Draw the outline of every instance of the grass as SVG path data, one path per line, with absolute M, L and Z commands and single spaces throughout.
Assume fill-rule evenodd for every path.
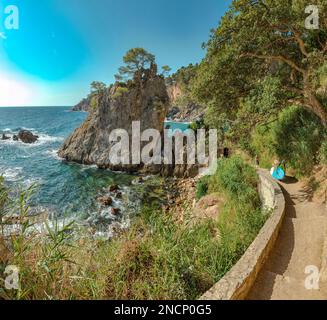
M 165 214 L 158 208 L 143 208 L 130 229 L 110 241 L 89 238 L 86 230 L 77 231 L 74 225 L 61 226 L 56 223 L 51 229 L 48 225 L 46 235 L 41 237 L 31 231 L 31 226 L 22 229 L 20 234 L 4 241 L 0 263 L 0 279 L 6 275 L 1 274 L 7 264 L 19 266 L 20 272 L 20 290 L 16 291 L 0 289 L 0 297 L 7 299 L 178 299 L 195 299 L 199 297 L 224 275 L 238 260 L 252 242 L 267 218 L 261 211 L 257 193 L 257 177 L 255 171 L 238 158 L 221 161 L 216 175 L 208 179 L 209 192 L 218 191 L 224 194 L 228 201 L 220 215 L 219 221 L 208 220 L 196 225 L 190 221 L 176 224 L 171 214 Z M 28 207 L 28 198 L 21 196 L 18 206 L 24 210 Z
M 206 195 L 207 195 L 208 191 L 208 177 L 203 177 L 197 182 L 196 189 L 196 200 L 199 200 Z

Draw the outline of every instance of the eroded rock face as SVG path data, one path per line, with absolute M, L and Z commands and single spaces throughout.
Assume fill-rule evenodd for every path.
M 187 93 L 183 92 L 183 90 L 181 86 L 177 84 L 173 84 L 167 87 L 167 91 L 170 99 L 170 103 L 171 107 L 167 115 L 167 118 L 174 121 L 191 122 L 203 121 L 204 115 L 206 111 L 206 107 L 194 102 L 190 100 Z
M 22 141 L 23 143 L 30 144 L 35 143 L 38 139 L 39 137 L 31 132 L 27 130 L 21 130 L 18 134 L 18 139 Z M 15 138 L 14 139 L 15 141 Z
M 112 147 L 109 143 L 109 135 L 112 130 L 117 129 L 125 129 L 132 137 L 132 121 L 141 121 L 141 131 L 151 128 L 163 131 L 163 123 L 169 108 L 169 98 L 163 78 L 157 74 L 156 66 L 154 64 L 151 69 L 140 72 L 135 74 L 134 80 L 129 82 L 123 89 L 117 85 L 98 95 L 96 107 L 89 110 L 89 115 L 85 122 L 67 139 L 59 151 L 59 156 L 69 161 L 87 164 L 96 164 L 98 167 L 115 170 L 134 171 L 139 169 L 139 166 L 125 165 L 113 166 L 109 160 L 109 153 Z
M 84 99 L 72 108 L 71 111 L 79 111 L 88 112 L 91 107 L 90 106 L 91 103 L 90 98 L 84 98 Z

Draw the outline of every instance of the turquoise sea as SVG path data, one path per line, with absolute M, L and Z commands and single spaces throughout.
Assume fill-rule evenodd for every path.
M 33 204 L 43 207 L 59 216 L 70 216 L 87 217 L 98 209 L 97 196 L 103 193 L 110 184 L 117 183 L 126 191 L 132 190 L 135 177 L 124 173 L 116 173 L 106 170 L 100 170 L 94 167 L 65 162 L 57 156 L 57 152 L 63 142 L 86 118 L 87 114 L 80 112 L 70 112 L 68 107 L 22 107 L 18 108 L 0 108 L 0 134 L 4 133 L 8 136 L 18 133 L 22 129 L 27 129 L 40 136 L 39 141 L 34 144 L 28 145 L 10 140 L 6 141 L 0 141 L 0 173 L 11 188 L 27 188 L 32 184 L 36 184 L 36 192 L 33 198 Z

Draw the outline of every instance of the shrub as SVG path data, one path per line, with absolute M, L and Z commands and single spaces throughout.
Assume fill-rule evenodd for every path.
M 270 169 L 274 161 L 277 157 L 275 149 L 275 141 L 274 137 L 273 132 L 270 127 L 263 126 L 259 126 L 253 131 L 251 139 L 250 144 L 253 150 L 251 156 L 258 156 L 260 164 L 262 168 Z
M 251 243 L 267 218 L 261 212 L 255 191 L 257 180 L 256 172 L 238 157 L 220 161 L 218 171 L 214 177 L 206 177 L 200 180 L 204 185 L 209 183 L 210 188 L 218 190 L 229 198 L 218 222 L 214 220 L 205 220 L 195 224 L 190 220 L 176 222 L 171 214 L 165 214 L 158 208 L 143 208 L 132 224 L 131 228 L 110 241 L 94 240 L 83 228 L 81 233 L 72 233 L 71 225 L 60 227 L 56 224 L 52 227 L 47 226 L 47 237 L 37 237 L 25 228 L 23 233 L 12 239 L 12 246 L 8 246 L 8 259 L 5 263 L 20 266 L 21 286 L 19 292 L 0 290 L 0 298 L 33 299 L 157 299 L 163 300 L 172 299 L 196 299 L 223 277 L 238 260 Z M 20 198 L 20 208 L 23 215 L 27 215 L 29 207 L 25 193 Z
M 326 130 L 315 115 L 305 109 L 298 107 L 290 107 L 282 112 L 277 120 L 266 126 L 262 126 L 258 127 L 253 131 L 251 139 L 251 146 L 253 149 L 253 155 L 258 154 L 261 167 L 270 168 L 274 159 L 285 160 L 290 167 L 295 170 L 298 175 L 306 175 L 310 174 L 313 168 L 319 161 L 323 161 L 325 149 L 323 142 L 326 140 L 327 134 Z
M 196 200 L 200 200 L 201 198 L 207 194 L 208 190 L 208 177 L 203 177 L 197 182 L 196 189 Z
M 97 109 L 98 107 L 99 102 L 99 98 L 98 94 L 94 94 L 91 98 L 90 105 L 92 109 Z
M 117 257 L 112 263 L 107 280 L 106 298 L 113 299 L 196 299 L 224 276 L 239 259 L 251 243 L 262 226 L 266 218 L 258 208 L 250 212 L 239 212 L 231 219 L 231 214 L 235 209 L 226 205 L 223 214 L 226 218 L 220 223 L 210 220 L 194 225 L 186 221 L 177 224 L 172 217 L 159 211 L 147 208 L 143 209 L 142 216 L 136 221 L 131 230 L 120 239 L 118 244 L 110 255 Z
M 318 162 L 318 153 L 322 143 L 326 134 L 326 131 L 317 117 L 310 112 L 302 108 L 296 107 L 292 107 L 283 111 L 278 122 L 274 125 L 273 130 L 275 140 L 275 144 L 274 146 L 277 154 L 281 160 L 283 159 L 287 161 L 293 169 L 295 169 L 299 175 L 305 175 L 310 174 L 313 168 Z
M 116 99 L 122 96 L 123 94 L 128 92 L 128 88 L 124 87 L 118 87 L 112 97 L 114 99 Z
M 260 203 L 257 191 L 257 182 L 258 180 L 256 172 L 254 168 L 244 162 L 244 160 L 237 156 L 233 156 L 232 158 L 219 160 L 216 174 L 211 178 L 210 185 L 210 190 L 214 192 L 224 192 L 231 200 L 235 200 L 238 203 L 246 205 L 251 205 L 254 209 Z
M 6 203 L 8 196 L 7 191 L 4 185 L 4 179 L 1 175 L 0 177 L 0 217 L 2 217 L 5 203 Z

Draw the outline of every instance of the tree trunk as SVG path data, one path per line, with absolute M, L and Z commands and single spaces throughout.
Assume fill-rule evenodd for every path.
M 311 84 L 309 78 L 309 72 L 305 72 L 303 79 L 304 85 L 304 97 L 307 102 L 307 107 L 320 118 L 322 124 L 326 127 L 327 127 L 327 110 L 322 104 L 316 96 L 314 91 L 312 89 Z
M 310 93 L 307 96 L 308 106 L 320 119 L 322 123 L 326 128 L 327 126 L 327 111 L 326 109 L 317 98 L 314 94 Z

